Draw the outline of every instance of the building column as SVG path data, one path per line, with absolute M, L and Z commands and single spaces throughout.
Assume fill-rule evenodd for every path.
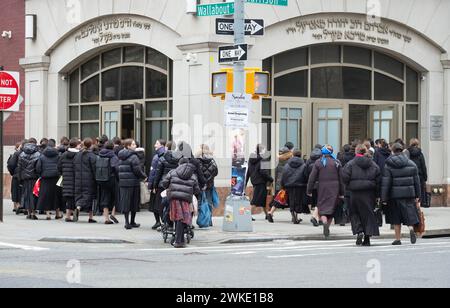
M 444 54 L 441 61 L 443 66 L 444 71 L 443 82 L 444 82 L 443 87 L 444 111 L 444 141 L 445 145 L 444 156 L 445 165 L 443 166 L 445 169 L 445 182 L 443 183 L 445 186 L 444 205 L 450 206 L 450 149 L 450 54 Z M 430 172 L 433 172 L 433 169 L 430 169 Z
M 41 138 L 48 136 L 48 126 L 47 124 L 49 113 L 47 102 L 48 92 L 48 70 L 50 63 L 50 58 L 46 56 L 40 57 L 22 58 L 19 63 L 25 71 L 25 138 L 33 137 L 39 140 Z M 57 116 L 56 114 L 52 116 Z

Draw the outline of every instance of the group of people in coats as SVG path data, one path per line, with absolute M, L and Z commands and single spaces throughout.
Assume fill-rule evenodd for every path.
M 63 212 L 66 212 L 65 222 L 78 222 L 81 211 L 89 214 L 88 223 L 97 223 L 93 215 L 102 210 L 106 225 L 117 224 L 116 211 L 124 214 L 125 229 L 129 230 L 139 228 L 140 224 L 136 223 L 136 215 L 142 205 L 141 194 L 143 187 L 154 194 L 149 206 L 154 215 L 156 222 L 152 229 L 160 229 L 163 218 L 164 203 L 170 207 L 168 220 L 176 223 L 177 238 L 175 247 L 184 247 L 183 229 L 192 224 L 192 213 L 193 195 L 200 199 L 203 190 L 212 208 L 212 192 L 215 178 L 218 174 L 218 168 L 212 153 L 207 145 L 202 145 L 194 157 L 191 147 L 185 142 L 180 142 L 177 148 L 173 141 L 157 140 L 155 144 L 155 152 L 148 177 L 145 171 L 145 151 L 133 139 L 123 140 L 116 138 L 110 141 L 106 135 L 96 140 L 89 138 L 83 140 L 62 138 L 58 147 L 56 141 L 43 139 L 38 146 L 36 138 L 30 138 L 16 145 L 16 152 L 8 159 L 8 169 L 12 176 L 12 197 L 14 204 L 14 210 L 17 214 L 25 213 L 30 220 L 38 220 L 38 214 L 46 214 L 46 220 L 52 220 L 51 214 L 55 213 L 55 220 L 63 219 Z M 162 198 L 161 193 L 168 190 L 167 197 Z
M 292 222 L 297 225 L 302 221 L 297 215 L 312 213 L 311 223 L 316 227 L 322 225 L 325 238 L 329 238 L 331 225 L 339 205 L 345 204 L 348 208 L 353 234 L 357 237 L 357 246 L 371 246 L 371 237 L 380 235 L 379 227 L 380 223 L 376 213 L 381 207 L 386 217 L 386 223 L 395 226 L 395 240 L 392 245 L 401 245 L 401 225 L 409 226 L 411 243 L 416 244 L 417 238 L 414 228 L 419 222 L 419 214 L 420 206 L 427 202 L 426 193 L 427 170 L 424 156 L 418 139 L 411 139 L 408 149 L 402 140 L 389 144 L 381 138 L 376 143 L 355 141 L 350 145 L 346 145 L 338 155 L 339 159 L 335 156 L 333 147 L 329 145 L 316 145 L 308 160 L 303 159 L 302 152 L 289 143 L 280 151 L 279 162 L 276 171 L 276 180 L 271 177 L 270 163 L 264 168 L 264 163 L 270 161 L 270 157 L 265 151 L 264 146 L 260 145 L 250 159 L 247 180 L 252 182 L 254 190 L 252 205 L 264 209 L 267 221 L 273 223 L 274 212 L 279 206 L 273 206 L 267 211 L 268 195 L 268 187 L 275 181 L 275 195 L 282 190 L 287 194 L 287 205 L 292 215 Z

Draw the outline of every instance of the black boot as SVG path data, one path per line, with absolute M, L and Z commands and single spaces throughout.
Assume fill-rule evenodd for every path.
M 357 237 L 356 245 L 358 246 L 362 246 L 363 244 L 364 235 L 363 233 L 359 233 Z
M 364 239 L 364 243 L 363 241 L 362 246 L 366 247 L 370 247 L 371 245 L 370 238 L 369 236 L 365 236 Z
M 125 229 L 129 230 L 133 228 L 131 226 L 130 224 L 129 217 L 129 213 L 124 213 L 125 221 Z

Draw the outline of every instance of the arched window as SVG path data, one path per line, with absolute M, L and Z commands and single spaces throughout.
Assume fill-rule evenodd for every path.
M 111 127 L 115 127 L 116 115 L 113 111 L 103 115 L 109 119 L 102 119 L 102 112 L 102 108 L 119 104 L 130 105 L 137 104 L 141 106 L 145 120 L 145 140 L 152 145 L 154 140 L 160 138 L 169 139 L 172 123 L 172 61 L 163 54 L 153 49 L 140 46 L 125 46 L 98 54 L 81 65 L 70 74 L 69 105 L 69 137 L 97 137 L 102 133 L 102 121 L 108 125 L 103 131 L 111 131 Z M 121 131 L 119 127 L 118 132 L 120 138 Z M 111 138 L 116 136 L 107 136 Z

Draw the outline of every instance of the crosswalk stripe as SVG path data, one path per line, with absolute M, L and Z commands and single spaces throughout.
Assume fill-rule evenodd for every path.
M 19 249 L 27 251 L 46 251 L 51 250 L 48 248 L 36 247 L 23 245 L 13 244 L 8 243 L 0 242 L 0 246 L 11 248 Z

